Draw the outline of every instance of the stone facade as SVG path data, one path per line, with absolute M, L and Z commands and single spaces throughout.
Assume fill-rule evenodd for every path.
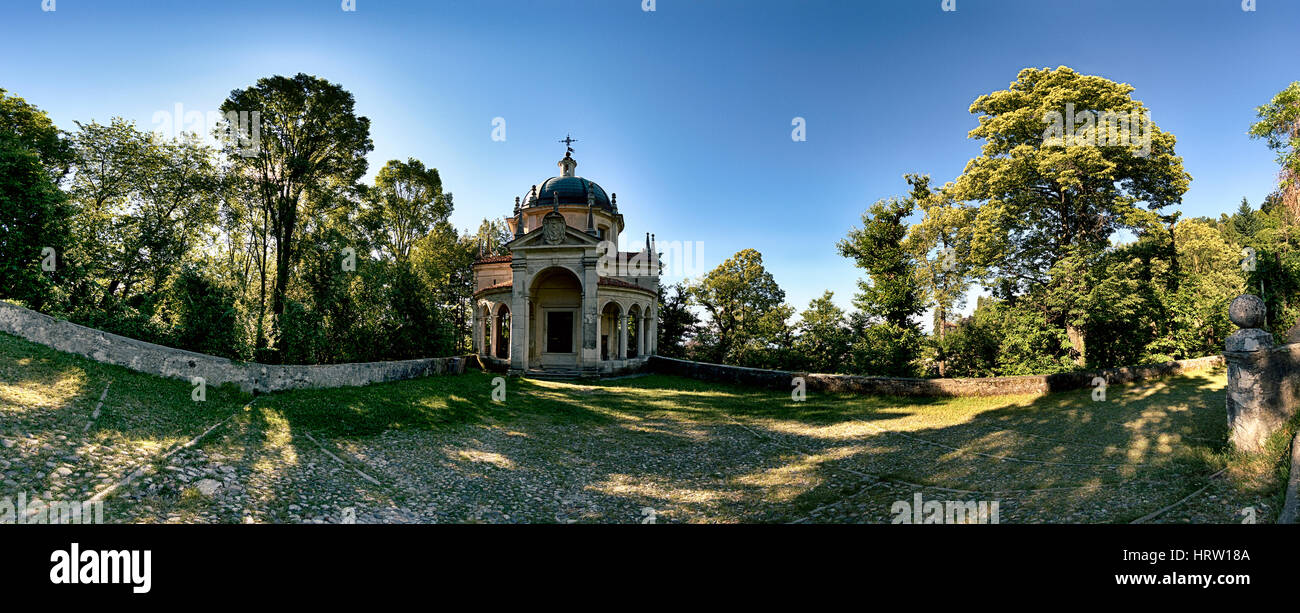
M 465 366 L 462 358 L 433 358 L 385 362 L 322 365 L 269 365 L 239 362 L 219 357 L 177 349 L 120 336 L 57 319 L 0 300 L 0 330 L 57 350 L 82 356 L 103 363 L 118 365 L 143 373 L 190 381 L 195 377 L 201 377 L 207 385 L 235 384 L 245 392 L 266 393 L 293 389 L 343 387 L 414 378 L 435 374 L 462 374 Z
M 872 395 L 937 397 L 989 396 L 1027 394 L 1040 394 L 1092 387 L 1093 378 L 1102 377 L 1110 384 L 1126 383 L 1212 368 L 1223 364 L 1223 357 L 1213 356 L 1149 365 L 1132 366 L 1086 372 L 1004 377 L 936 379 L 877 377 L 767 370 L 697 362 L 652 356 L 647 367 L 653 372 L 682 376 L 708 381 L 790 391 L 794 377 L 803 377 L 806 391 Z
M 570 152 L 559 163 L 561 174 L 531 188 L 524 199 L 518 199 L 508 224 L 515 238 L 506 245 L 510 255 L 483 256 L 473 265 L 475 284 L 473 323 L 475 351 L 491 360 L 509 362 L 509 373 L 590 376 L 624 371 L 638 367 L 656 351 L 657 327 L 658 260 L 649 234 L 641 252 L 623 252 L 617 248 L 625 221 L 617 206 L 617 196 L 607 197 L 602 187 L 573 173 L 577 165 Z
M 1227 338 L 1223 355 L 1228 367 L 1226 402 L 1230 441 L 1240 450 L 1250 452 L 1260 451 L 1267 439 L 1293 416 L 1300 401 L 1300 343 L 1275 346 L 1272 334 L 1259 327 L 1265 325 L 1265 305 L 1259 297 L 1247 294 L 1236 298 L 1229 307 L 1229 317 L 1240 329 Z

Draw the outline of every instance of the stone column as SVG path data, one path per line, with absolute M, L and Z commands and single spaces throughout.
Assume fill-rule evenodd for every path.
M 520 267 L 513 270 L 513 281 L 511 310 L 512 314 L 511 321 L 512 330 L 510 337 L 510 372 L 516 374 L 523 374 L 529 367 L 529 339 L 530 335 L 529 324 L 529 297 L 526 290 L 528 279 L 526 268 Z
M 485 352 L 482 343 L 482 326 L 480 312 L 481 314 L 481 307 L 474 303 L 472 313 L 472 348 L 474 352 L 481 355 Z
M 489 313 L 489 338 L 486 344 L 488 353 L 492 358 L 496 358 L 498 350 L 497 343 L 499 335 L 499 323 L 497 313 L 498 305 L 494 303 L 491 306 Z
M 645 356 L 647 343 L 645 332 L 647 328 L 645 315 L 643 311 L 641 316 L 637 319 L 637 357 L 641 358 Z
M 1237 449 L 1249 452 L 1260 451 L 1269 435 L 1282 425 L 1289 416 L 1287 394 L 1282 393 L 1281 384 L 1290 373 L 1284 372 L 1287 366 L 1274 359 L 1274 341 L 1271 333 L 1258 327 L 1264 325 L 1266 309 L 1264 302 L 1257 296 L 1247 294 L 1234 299 L 1228 308 L 1231 321 L 1241 328 L 1226 338 L 1224 356 L 1227 368 L 1226 406 L 1230 440 Z
M 597 257 L 584 257 L 583 261 L 584 273 L 582 306 L 580 366 L 584 370 L 594 373 L 599 369 L 599 346 L 598 278 Z
M 620 312 L 617 317 L 618 339 L 618 344 L 617 359 L 622 360 L 627 359 L 627 314 Z
M 646 355 L 652 355 L 657 353 L 657 304 L 651 308 L 651 313 L 649 319 L 649 331 L 647 337 L 647 348 Z

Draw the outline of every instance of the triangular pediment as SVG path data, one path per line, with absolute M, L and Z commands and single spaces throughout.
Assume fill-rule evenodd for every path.
M 586 233 L 566 224 L 564 228 L 564 232 L 559 241 L 555 242 L 548 241 L 542 228 L 537 228 L 514 240 L 506 245 L 511 250 L 527 247 L 572 247 L 576 246 L 589 247 L 596 247 L 600 242 L 599 238 Z

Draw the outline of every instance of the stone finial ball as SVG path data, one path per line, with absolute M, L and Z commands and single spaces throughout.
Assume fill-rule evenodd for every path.
M 1262 299 L 1254 295 L 1246 294 L 1238 297 L 1232 301 L 1229 307 L 1229 317 L 1233 323 L 1242 328 L 1258 328 L 1263 326 L 1265 322 L 1266 307 Z

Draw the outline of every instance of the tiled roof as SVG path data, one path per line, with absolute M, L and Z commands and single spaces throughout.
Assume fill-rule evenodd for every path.
M 512 282 L 508 281 L 502 283 L 498 283 L 494 285 L 480 289 L 475 292 L 476 295 L 480 293 L 495 290 L 508 288 L 512 288 Z
M 599 277 L 598 282 L 598 286 L 604 286 L 637 289 L 649 292 L 654 291 L 633 283 L 628 282 L 618 278 L 612 277 Z
M 484 257 L 479 259 L 474 262 L 475 265 L 480 264 L 495 263 L 508 262 L 512 261 L 512 255 L 507 254 L 505 255 L 497 255 Z

